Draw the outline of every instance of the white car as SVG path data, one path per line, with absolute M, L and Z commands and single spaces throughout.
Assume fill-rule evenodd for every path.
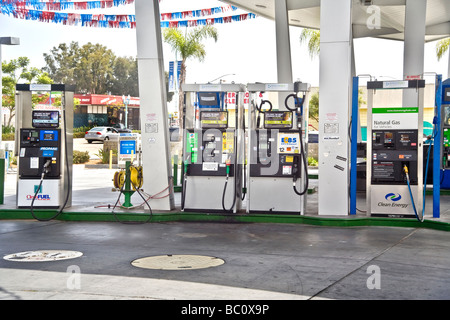
M 85 133 L 85 139 L 86 139 L 88 143 L 92 143 L 94 141 L 118 140 L 120 135 L 116 128 L 109 127 L 94 127 Z

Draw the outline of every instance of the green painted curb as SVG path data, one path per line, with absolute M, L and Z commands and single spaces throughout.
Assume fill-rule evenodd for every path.
M 153 213 L 149 222 L 218 222 L 241 223 L 283 223 L 333 227 L 355 227 L 368 226 L 391 227 L 422 228 L 444 231 L 450 231 L 450 223 L 439 221 L 429 220 L 425 220 L 421 223 L 415 219 L 405 218 L 354 217 L 342 218 L 318 217 L 295 215 L 251 214 L 218 214 L 174 212 L 166 213 Z M 142 222 L 147 221 L 150 217 L 149 213 L 116 212 L 114 215 L 112 212 L 64 212 L 55 219 L 61 221 L 81 221 L 114 222 L 118 221 L 127 222 Z M 29 210 L 25 209 L 0 210 L 0 220 L 30 219 L 34 219 Z M 34 211 L 35 216 L 41 219 L 47 219 L 56 214 L 57 210 L 48 210 L 40 209 Z

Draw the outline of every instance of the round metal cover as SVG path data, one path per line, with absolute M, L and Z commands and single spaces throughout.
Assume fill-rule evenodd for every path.
M 226 262 L 221 259 L 216 257 L 195 255 L 162 255 L 160 256 L 154 256 L 150 257 L 142 258 L 132 261 L 132 265 L 136 267 L 149 269 L 166 270 L 187 270 L 200 269 L 220 266 Z
M 76 251 L 54 250 L 40 250 L 36 251 L 29 251 L 11 254 L 4 256 L 4 259 L 9 261 L 28 262 L 40 262 L 57 261 L 77 258 L 83 255 L 81 252 Z

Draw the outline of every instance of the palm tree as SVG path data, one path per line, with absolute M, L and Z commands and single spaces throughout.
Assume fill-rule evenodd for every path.
M 447 39 L 440 40 L 436 45 L 436 52 L 438 60 L 440 60 L 445 53 L 447 51 L 448 51 L 450 43 L 450 38 L 445 38 Z
M 186 78 L 186 61 L 191 58 L 195 58 L 202 62 L 206 56 L 205 46 L 202 41 L 212 37 L 217 43 L 218 33 L 215 27 L 208 25 L 199 28 L 193 29 L 184 33 L 180 30 L 176 28 L 168 28 L 163 31 L 163 40 L 170 45 L 173 51 L 174 51 L 181 55 L 180 77 L 179 81 L 180 89 Z M 183 128 L 183 91 L 179 89 L 179 114 L 180 128 Z
M 300 37 L 300 42 L 302 43 L 307 42 L 308 46 L 308 50 L 311 58 L 313 58 L 319 55 L 320 51 L 320 30 L 315 30 L 306 28 L 302 30 Z

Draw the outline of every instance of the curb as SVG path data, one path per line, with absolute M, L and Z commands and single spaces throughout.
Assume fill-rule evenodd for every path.
M 424 222 L 420 222 L 415 219 L 405 218 L 382 218 L 384 217 L 342 218 L 318 217 L 294 215 L 254 214 L 227 214 L 192 213 L 180 212 L 154 213 L 150 214 L 145 212 L 136 213 L 124 212 L 64 212 L 54 220 L 63 221 L 67 221 L 115 222 L 147 222 L 151 223 L 170 222 L 215 222 L 238 223 L 276 223 L 299 224 L 332 227 L 355 227 L 368 226 L 391 227 L 422 228 L 444 231 L 450 231 L 450 223 L 425 219 Z M 34 219 L 29 210 L 25 209 L 0 210 L 0 220 L 25 219 Z M 35 215 L 47 219 L 56 214 L 57 210 L 49 210 L 42 209 L 34 211 Z

